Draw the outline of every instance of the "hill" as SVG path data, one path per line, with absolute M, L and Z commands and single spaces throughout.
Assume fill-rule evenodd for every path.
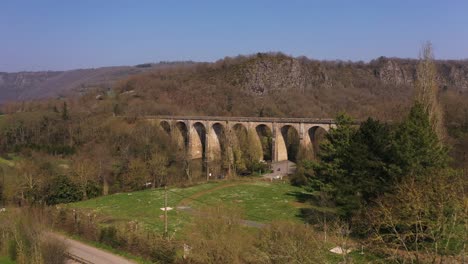
M 160 114 L 204 115 L 251 116 L 325 117 L 330 117 L 341 111 L 345 111 L 357 118 L 372 116 L 387 120 L 398 120 L 412 100 L 413 83 L 416 77 L 417 60 L 389 58 L 379 58 L 368 63 L 332 61 L 318 61 L 305 58 L 295 58 L 276 53 L 226 58 L 214 63 L 202 63 L 183 68 L 162 69 L 130 77 L 116 86 L 116 91 L 121 95 L 117 101 L 122 113 L 139 115 Z M 468 102 L 468 61 L 437 61 L 439 76 L 440 94 L 443 100 L 448 101 L 447 106 L 462 105 Z
M 133 75 L 160 68 L 172 67 L 184 63 L 169 63 L 149 64 L 150 63 L 133 66 L 125 66 L 107 67 L 87 69 L 80 69 L 65 71 L 18 72 L 16 73 L 10 73 L 0 72 L 0 104 L 9 101 L 20 101 L 36 99 L 52 98 L 76 95 L 82 92 L 96 87 L 105 88 L 111 88 L 116 81 L 121 80 Z

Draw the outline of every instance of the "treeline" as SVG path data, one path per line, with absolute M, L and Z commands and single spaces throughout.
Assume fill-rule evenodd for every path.
M 159 127 L 146 121 L 118 119 L 110 116 L 81 113 L 70 110 L 65 102 L 58 111 L 55 106 L 37 111 L 16 113 L 2 117 L 0 132 L 0 155 L 4 161 L 1 165 L 3 180 L 0 184 L 3 198 L 19 204 L 26 203 L 30 204 L 39 203 L 53 204 L 80 200 L 121 191 L 128 191 L 177 183 L 188 180 L 179 172 L 184 156 L 183 151 L 179 150 L 171 138 Z
M 2 116 L 0 120 L 0 201 L 13 203 L 18 205 L 31 204 L 48 204 L 67 203 L 123 191 L 133 191 L 170 185 L 188 185 L 206 179 L 204 160 L 189 160 L 183 141 L 182 135 L 168 134 L 158 123 L 137 117 L 117 117 L 99 107 L 90 113 L 83 112 L 79 102 L 71 101 L 51 101 L 28 105 L 31 109 Z M 259 162 L 263 148 L 251 142 L 258 142 L 251 137 L 258 136 L 244 130 L 240 130 L 232 136 L 233 147 L 228 150 L 225 143 L 217 160 L 210 162 L 210 171 L 215 176 L 248 175 L 266 170 L 266 164 Z M 268 140 L 267 134 L 263 139 Z

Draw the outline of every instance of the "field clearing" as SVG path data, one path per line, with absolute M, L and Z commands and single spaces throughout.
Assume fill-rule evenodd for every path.
M 274 220 L 285 220 L 300 221 L 300 208 L 307 204 L 297 203 L 295 194 L 302 190 L 287 183 L 274 183 L 259 181 L 249 181 L 232 181 L 205 183 L 185 188 L 168 188 L 168 206 L 175 209 L 168 212 L 169 222 L 169 229 L 173 232 L 178 232 L 190 221 L 193 211 L 204 207 L 223 206 L 240 208 L 243 212 L 245 220 L 265 223 Z M 135 220 L 151 230 L 163 231 L 163 211 L 159 209 L 164 206 L 164 189 L 158 189 L 128 193 L 120 193 L 79 202 L 66 205 L 67 208 L 85 210 L 106 218 L 106 223 L 126 223 Z

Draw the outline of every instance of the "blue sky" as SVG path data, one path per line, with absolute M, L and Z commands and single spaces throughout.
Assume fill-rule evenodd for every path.
M 426 40 L 432 41 L 437 58 L 448 59 L 468 58 L 468 1 L 397 0 L 387 1 L 344 0 L 340 1 L 269 1 L 239 0 L 233 1 L 175 0 L 159 1 L 101 0 L 58 1 L 46 0 L 37 1 L 1 0 L 0 5 L 0 71 L 58 70 L 118 65 L 134 65 L 138 63 L 179 60 L 212 61 L 228 56 L 271 51 L 280 51 L 293 56 L 304 55 L 314 59 L 369 60 L 380 56 L 395 57 L 417 57 L 420 46 Z

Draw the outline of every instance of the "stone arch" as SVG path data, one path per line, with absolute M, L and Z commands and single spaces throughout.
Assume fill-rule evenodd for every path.
M 164 120 L 162 121 L 160 121 L 160 127 L 168 134 L 172 133 L 171 132 L 171 125 L 168 121 Z
M 254 128 L 250 126 L 246 127 L 243 123 L 238 123 L 233 126 L 232 131 L 233 136 L 231 137 L 234 155 L 235 160 L 239 158 L 242 160 L 246 161 L 246 165 L 252 164 L 261 160 L 262 156 L 261 144 L 257 135 Z
M 248 130 L 246 126 L 244 124 L 240 123 L 237 123 L 232 126 L 233 137 L 234 136 L 232 139 L 234 144 L 241 147 L 240 145 L 242 141 L 245 141 L 248 135 Z
M 211 157 L 209 158 L 212 160 L 222 160 L 222 159 L 226 152 L 227 144 L 227 139 L 226 132 L 224 127 L 221 123 L 217 122 L 216 122 L 211 125 L 211 127 L 208 137 L 209 135 L 209 144 L 208 144 L 210 148 L 209 152 Z
M 260 124 L 255 127 L 255 129 L 262 147 L 262 159 L 266 161 L 272 161 L 273 159 L 273 134 L 272 130 L 268 125 L 264 124 Z
M 180 150 L 183 149 L 188 150 L 189 144 L 189 131 L 188 127 L 186 123 L 182 121 L 178 121 L 175 125 L 175 129 L 172 130 L 172 135 L 177 143 L 177 146 L 178 144 Z
M 285 125 L 280 128 L 278 139 L 278 160 L 280 161 L 285 160 L 289 160 L 295 162 L 299 151 L 300 141 L 299 132 L 295 126 L 291 125 Z
M 308 130 L 308 134 L 311 145 L 311 148 L 313 152 L 313 157 L 316 158 L 320 150 L 320 146 L 321 142 L 325 139 L 326 135 L 328 132 L 326 129 L 320 126 L 313 126 Z
M 190 141 L 191 147 L 191 156 L 193 159 L 206 158 L 206 153 L 207 153 L 205 148 L 206 146 L 206 129 L 204 124 L 200 122 L 195 122 L 192 126 L 193 132 L 192 130 L 190 134 L 191 138 L 191 143 Z

